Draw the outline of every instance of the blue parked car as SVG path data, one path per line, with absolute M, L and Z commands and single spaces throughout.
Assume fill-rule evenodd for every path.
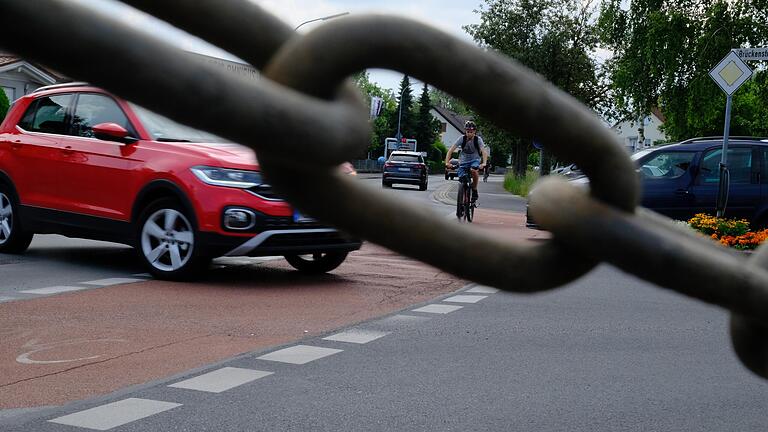
M 715 214 L 719 182 L 719 167 L 722 151 L 723 137 L 693 138 L 676 144 L 643 150 L 631 156 L 642 179 L 642 206 L 674 219 L 686 220 L 698 213 Z M 729 195 L 725 216 L 731 218 L 747 219 L 754 227 L 768 227 L 768 139 L 756 138 L 730 137 L 727 161 L 730 175 Z M 586 176 L 571 180 L 576 183 L 588 183 Z M 527 215 L 527 226 L 536 228 L 536 223 Z

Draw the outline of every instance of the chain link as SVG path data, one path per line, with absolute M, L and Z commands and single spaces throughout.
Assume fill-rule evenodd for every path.
M 222 48 L 263 70 L 265 78 L 255 82 L 227 74 L 144 32 L 66 0 L 0 0 L 6 21 L 6 36 L 0 44 L 28 59 L 53 67 L 72 77 L 89 81 L 178 121 L 210 131 L 256 149 L 264 171 L 276 188 L 301 210 L 354 234 L 469 280 L 511 291 L 527 293 L 552 289 L 576 279 L 603 261 L 665 287 L 732 311 L 731 332 L 735 350 L 748 368 L 768 378 L 768 255 L 764 247 L 747 260 L 679 228 L 666 219 L 636 208 L 640 190 L 634 167 L 615 136 L 589 110 L 518 63 L 418 23 L 404 19 L 375 15 L 337 19 L 300 38 L 293 30 L 248 0 L 122 0 Z M 554 239 L 543 244 L 507 243 L 485 232 L 450 222 L 427 209 L 404 203 L 339 174 L 335 166 L 366 148 L 371 130 L 359 95 L 345 79 L 352 73 L 372 67 L 395 69 L 427 82 L 471 104 L 481 114 L 516 136 L 536 138 L 561 159 L 575 161 L 591 179 L 590 196 L 552 178 L 542 182 L 531 200 L 531 212 L 542 225 L 553 232 Z

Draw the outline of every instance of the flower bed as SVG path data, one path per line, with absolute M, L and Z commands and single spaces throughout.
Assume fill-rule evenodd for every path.
M 746 220 L 719 218 L 701 213 L 696 215 L 688 221 L 688 225 L 692 228 L 718 241 L 722 244 L 740 250 L 749 250 L 756 249 L 768 236 L 768 229 L 757 231 L 751 231 L 749 224 Z

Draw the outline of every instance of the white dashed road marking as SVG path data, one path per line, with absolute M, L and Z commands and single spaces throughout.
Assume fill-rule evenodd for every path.
M 465 303 L 470 303 L 474 304 L 488 297 L 487 296 L 473 295 L 457 295 L 442 300 L 446 302 Z
M 432 304 L 416 309 L 412 310 L 415 312 L 420 312 L 440 314 L 445 314 L 453 312 L 462 308 L 464 306 L 460 306 L 437 304 Z
M 0 296 L 0 303 L 5 302 L 16 300 L 16 298 L 12 297 L 10 297 Z
M 344 351 L 342 350 L 303 345 L 298 345 L 270 353 L 259 357 L 256 359 L 295 364 L 305 364 L 318 359 Z
M 224 368 L 170 385 L 170 387 L 194 390 L 215 393 L 220 393 L 227 390 L 273 374 L 273 372 L 268 372 L 256 370 L 230 367 L 224 367 Z
M 493 294 L 499 292 L 499 290 L 495 288 L 484 286 L 477 286 L 473 288 L 466 291 L 464 292 L 468 293 L 487 294 Z
M 181 404 L 151 400 L 134 398 L 130 398 L 124 400 L 93 408 L 87 410 L 50 420 L 49 422 L 72 426 L 104 431 L 172 409 L 181 406 Z
M 55 286 L 51 287 L 20 291 L 21 293 L 30 294 L 42 295 L 62 293 L 66 292 L 77 291 L 86 289 L 86 287 L 62 286 Z
M 108 286 L 122 284 L 133 283 L 138 282 L 142 282 L 146 281 L 145 279 L 127 278 L 109 278 L 107 279 L 102 279 L 93 281 L 83 282 L 81 283 L 86 285 L 103 286 Z
M 389 334 L 389 332 L 384 332 L 368 330 L 352 329 L 323 338 L 325 340 L 364 344 L 380 338 Z

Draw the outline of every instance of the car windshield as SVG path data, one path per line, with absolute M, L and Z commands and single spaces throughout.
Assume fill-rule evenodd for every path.
M 390 159 L 391 161 L 402 162 L 419 162 L 419 156 L 413 155 L 393 155 Z
M 226 143 L 230 142 L 222 137 L 181 124 L 164 116 L 158 114 L 138 105 L 131 103 L 131 106 L 139 119 L 150 134 L 153 140 L 171 142 L 219 143 Z

